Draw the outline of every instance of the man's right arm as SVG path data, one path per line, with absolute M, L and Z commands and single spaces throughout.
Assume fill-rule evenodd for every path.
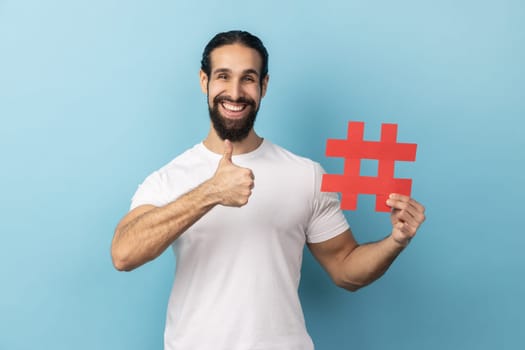
M 233 164 L 231 159 L 233 147 L 229 141 L 225 141 L 225 152 L 213 177 L 174 201 L 162 207 L 157 207 L 150 205 L 142 205 L 129 212 L 116 227 L 111 248 L 111 253 L 114 266 L 117 270 L 130 271 L 157 257 L 183 233 L 216 205 L 239 207 L 247 203 L 253 187 L 253 173 L 248 169 L 239 167 Z

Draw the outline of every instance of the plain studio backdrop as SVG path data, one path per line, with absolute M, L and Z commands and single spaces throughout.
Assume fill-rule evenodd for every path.
M 318 350 L 363 349 L 522 349 L 525 343 L 525 266 L 523 220 L 525 145 L 525 5 L 520 0 L 486 1 L 238 1 L 0 0 L 0 262 L 0 349 L 161 349 L 167 297 L 173 280 L 174 260 L 171 250 L 132 273 L 119 273 L 112 268 L 109 250 L 114 227 L 127 210 L 136 187 L 150 173 L 205 137 L 209 124 L 205 98 L 198 85 L 199 56 L 208 40 L 218 31 L 246 29 L 261 37 L 270 52 L 270 84 L 255 126 L 260 135 L 295 152 L 320 162 L 329 173 L 342 173 L 343 159 L 327 158 L 324 153 L 328 138 L 345 138 L 348 120 L 365 121 L 365 138 L 377 140 L 382 122 L 399 124 L 398 141 L 419 144 L 416 163 L 398 163 L 397 176 L 413 178 L 413 196 L 427 206 L 427 218 L 418 235 L 381 280 L 353 294 L 335 287 L 306 249 L 300 291 L 308 329 Z M 382 239 L 390 231 L 389 214 L 375 212 L 373 196 L 359 196 L 358 210 L 345 212 L 359 242 Z M 364 173 L 373 174 L 378 162 L 363 162 Z

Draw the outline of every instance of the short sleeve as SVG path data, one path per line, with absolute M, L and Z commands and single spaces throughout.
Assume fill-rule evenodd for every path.
M 340 207 L 340 202 L 337 194 L 330 192 L 321 192 L 321 188 L 322 176 L 325 172 L 319 164 L 315 162 L 314 169 L 314 191 L 312 207 L 312 215 L 306 231 L 307 238 L 307 242 L 312 243 L 317 243 L 325 241 L 338 235 L 346 231 L 349 227 L 348 223 Z
M 141 205 L 145 205 L 147 204 L 157 206 L 162 206 L 166 204 L 165 191 L 163 191 L 162 178 L 157 170 L 147 177 L 142 184 L 140 184 L 131 201 L 130 211 L 131 210 Z

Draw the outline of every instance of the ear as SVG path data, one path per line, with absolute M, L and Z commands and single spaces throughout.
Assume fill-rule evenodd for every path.
M 267 75 L 263 78 L 261 89 L 261 98 L 263 98 L 264 97 L 266 93 L 269 80 L 269 74 L 265 74 Z
M 208 86 L 208 77 L 206 73 L 201 69 L 199 72 L 200 81 L 201 89 L 204 94 L 207 94 Z

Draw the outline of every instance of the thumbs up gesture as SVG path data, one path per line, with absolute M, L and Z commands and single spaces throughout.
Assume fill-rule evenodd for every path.
M 254 185 L 254 176 L 251 170 L 249 169 L 237 166 L 232 162 L 233 144 L 228 140 L 224 140 L 224 152 L 223 156 L 219 162 L 218 167 L 212 179 L 214 185 L 220 196 L 220 204 L 225 206 L 240 207 L 246 205 L 252 192 Z

